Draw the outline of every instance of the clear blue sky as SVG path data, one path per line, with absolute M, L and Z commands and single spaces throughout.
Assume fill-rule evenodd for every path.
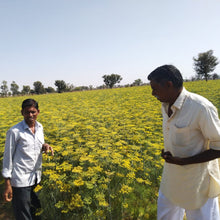
M 136 79 L 140 78 L 143 82 L 147 82 L 146 75 L 158 66 L 165 64 L 172 64 L 179 68 L 185 79 L 195 75 L 193 68 L 193 58 L 201 52 L 205 52 L 211 49 L 214 50 L 214 54 L 220 61 L 220 0 L 214 0 L 87 0 L 0 0 L 0 83 L 5 80 L 10 84 L 13 80 L 20 85 L 29 85 L 33 88 L 33 82 L 41 81 L 45 87 L 50 86 L 54 87 L 55 80 L 63 80 L 76 86 L 103 85 L 102 75 L 111 73 L 120 74 L 123 78 L 121 85 L 131 83 Z M 220 63 L 214 71 L 220 75 Z

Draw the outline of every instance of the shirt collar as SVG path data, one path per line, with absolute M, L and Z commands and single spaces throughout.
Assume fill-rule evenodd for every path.
M 180 94 L 174 103 L 173 106 L 178 109 L 182 109 L 181 108 L 184 102 L 187 95 L 187 91 L 183 86 L 183 88 Z
M 188 93 L 186 89 L 185 90 L 184 86 L 180 94 L 172 106 L 178 109 L 182 109 L 181 108 L 184 102 L 186 97 L 187 97 Z M 167 106 L 170 104 L 166 103 L 162 103 L 162 105 L 165 109 L 169 107 Z
M 24 119 L 22 122 L 23 124 L 23 128 L 26 129 L 24 130 L 29 129 L 29 127 L 25 121 Z M 39 128 L 40 126 L 40 125 L 36 120 L 35 127 L 35 128 Z

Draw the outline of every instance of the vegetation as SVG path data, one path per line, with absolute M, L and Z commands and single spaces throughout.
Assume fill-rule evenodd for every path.
M 105 85 L 110 88 L 114 88 L 112 87 L 117 83 L 121 83 L 119 82 L 123 79 L 122 78 L 120 75 L 116 74 L 113 74 L 109 75 L 103 75 L 103 77 L 102 77 L 104 80 Z
M 141 79 L 136 79 L 132 84 L 132 86 L 140 86 L 144 84 Z
M 121 82 L 123 76 L 116 74 L 112 74 L 110 75 L 104 75 L 102 76 L 104 84 L 95 88 L 91 85 L 87 86 L 79 86 L 75 87 L 73 84 L 67 83 L 63 80 L 55 80 L 54 84 L 57 88 L 55 89 L 51 87 L 45 88 L 41 82 L 37 81 L 33 83 L 33 89 L 31 89 L 29 85 L 23 85 L 22 91 L 19 91 L 19 87 L 14 80 L 11 84 L 10 92 L 7 83 L 7 81 L 3 80 L 0 89 L 1 89 L 0 96 L 4 97 L 11 96 L 35 94 L 55 93 L 56 92 L 61 93 L 66 92 L 81 91 L 99 89 L 103 89 L 116 87 L 116 84 Z M 203 53 L 199 53 L 197 58 L 193 57 L 194 65 L 194 69 L 196 73 L 196 77 L 192 76 L 191 81 L 200 80 L 204 78 L 206 81 L 209 79 L 215 80 L 220 79 L 220 75 L 216 74 L 218 73 L 209 74 L 214 71 L 215 67 L 219 64 L 218 60 L 213 54 L 213 49 Z M 146 84 L 140 79 L 136 79 L 133 83 L 122 86 L 117 87 L 123 87 L 142 86 Z M 188 81 L 190 80 L 185 80 Z
M 198 58 L 193 57 L 194 63 L 194 67 L 196 74 L 197 72 L 198 78 L 200 78 L 204 77 L 206 81 L 210 78 L 210 77 L 209 73 L 214 71 L 215 67 L 219 64 L 217 57 L 216 58 L 213 54 L 213 50 L 209 50 L 209 51 L 203 53 L 199 53 L 198 56 Z M 213 78 L 213 79 L 216 78 L 216 74 Z
M 2 83 L 1 88 L 0 86 L 1 90 L 1 95 L 3 96 L 7 96 L 8 92 L 8 90 L 7 81 L 3 80 Z
M 19 93 L 18 89 L 19 91 L 19 87 L 15 82 L 14 80 L 11 84 L 11 86 L 10 90 L 12 91 L 12 95 L 18 95 Z
M 37 82 L 34 82 L 33 86 L 34 84 L 34 90 L 35 94 L 44 94 L 45 92 L 45 90 L 43 84 L 39 81 L 35 81 Z
M 56 80 L 55 82 L 55 86 L 57 86 L 57 92 L 60 93 L 65 92 L 67 88 L 67 86 L 64 80 Z
M 31 97 L 39 101 L 41 113 L 38 119 L 44 125 L 45 137 L 46 141 L 52 145 L 55 151 L 54 157 L 44 155 L 42 184 L 35 189 L 39 192 L 42 203 L 42 213 L 43 219 L 53 220 L 55 215 L 57 220 L 66 219 L 70 220 L 75 219 L 100 219 L 107 220 L 112 219 L 116 220 L 135 219 L 143 220 L 147 219 L 156 220 L 156 202 L 163 164 L 160 153 L 163 146 L 161 104 L 151 94 L 151 89 L 149 85 L 145 86 L 88 91 L 82 92 L 41 95 Z M 2 161 L 6 131 L 13 125 L 23 119 L 20 113 L 20 106 L 22 101 L 29 96 L 23 97 L 10 97 L 2 99 L 0 103 L 0 162 Z M 212 80 L 207 83 L 203 81 L 185 82 L 184 86 L 190 91 L 198 93 L 208 98 L 220 111 L 220 80 Z
M 30 90 L 30 86 L 26 85 L 28 86 L 23 86 L 23 88 L 21 92 L 21 94 L 26 95 L 30 94 L 31 88 Z

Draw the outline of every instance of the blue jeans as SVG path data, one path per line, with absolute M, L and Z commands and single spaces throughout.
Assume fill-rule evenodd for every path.
M 37 196 L 35 192 L 33 191 L 35 187 L 36 186 L 32 186 L 28 187 L 12 187 L 13 189 L 13 195 L 12 204 L 14 213 L 16 220 L 39 220 L 41 219 L 40 216 L 35 216 L 35 213 L 37 209 L 41 208 L 40 201 Z

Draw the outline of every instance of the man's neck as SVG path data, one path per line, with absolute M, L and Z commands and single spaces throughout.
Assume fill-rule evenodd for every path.
M 183 87 L 180 88 L 176 90 L 175 89 L 175 93 L 174 91 L 173 94 L 169 102 L 169 106 L 171 107 L 175 102 L 179 96 L 183 89 Z

